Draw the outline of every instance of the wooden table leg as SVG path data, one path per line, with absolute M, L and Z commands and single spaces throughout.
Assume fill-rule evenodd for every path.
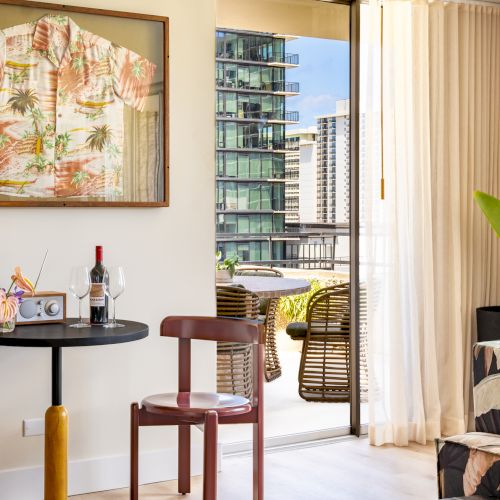
M 67 452 L 68 430 L 68 415 L 65 406 L 60 406 L 52 406 L 47 409 L 45 416 L 45 463 L 44 496 L 45 500 L 67 500 Z
M 52 406 L 47 409 L 45 416 L 45 455 L 44 478 L 44 500 L 67 500 L 67 460 L 68 438 L 68 414 L 64 406 L 62 406 L 62 367 L 61 348 L 57 347 L 52 347 Z

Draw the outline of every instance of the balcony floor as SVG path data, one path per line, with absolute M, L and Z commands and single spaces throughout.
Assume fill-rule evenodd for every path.
M 282 366 L 282 377 L 265 384 L 264 389 L 265 425 L 264 429 L 266 438 L 313 432 L 338 427 L 344 427 L 349 425 L 350 411 L 350 403 L 318 403 L 305 401 L 298 395 L 298 373 L 300 361 L 300 350 L 301 343 L 290 340 L 284 331 L 280 331 L 277 338 L 280 359 Z M 251 425 L 229 425 L 220 427 L 219 438 L 222 445 L 252 440 L 252 430 Z M 367 422 L 367 403 L 362 403 L 362 423 Z

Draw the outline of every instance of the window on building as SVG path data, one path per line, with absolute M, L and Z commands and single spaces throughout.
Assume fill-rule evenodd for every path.
M 238 177 L 241 178 L 249 178 L 250 162 L 250 158 L 248 154 L 239 154 L 238 159 Z

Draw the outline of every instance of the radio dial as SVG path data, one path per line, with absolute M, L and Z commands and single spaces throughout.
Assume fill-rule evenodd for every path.
M 46 303 L 45 307 L 45 311 L 47 315 L 51 316 L 55 316 L 59 313 L 60 309 L 58 302 L 54 300 L 51 300 Z

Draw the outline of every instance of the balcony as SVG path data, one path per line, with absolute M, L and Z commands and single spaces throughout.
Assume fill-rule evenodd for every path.
M 238 112 L 217 111 L 216 113 L 217 119 L 220 119 L 228 121 L 245 121 L 249 122 L 256 121 L 266 121 L 278 123 L 298 123 L 299 119 L 299 111 L 263 111 L 259 109 L 252 110 L 249 106 L 247 109 L 236 111 Z
M 272 113 L 272 117 L 268 119 L 269 122 L 280 123 L 299 123 L 299 111 L 286 111 L 284 112 L 278 112 Z
M 258 86 L 252 85 L 248 82 L 241 80 L 235 81 L 225 80 L 221 78 L 216 78 L 216 84 L 217 90 L 229 90 L 233 92 L 242 92 L 266 94 L 271 93 L 281 95 L 298 95 L 300 92 L 300 84 L 297 82 L 286 82 L 282 81 L 268 82 L 263 82 Z
M 286 53 L 270 54 L 264 56 L 255 49 L 251 49 L 240 53 L 236 53 L 233 51 L 220 52 L 216 54 L 216 59 L 220 60 L 238 62 L 253 63 L 269 65 L 298 66 L 299 64 L 299 55 L 297 54 Z
M 282 93 L 291 94 L 296 94 L 300 93 L 300 84 L 297 82 L 273 82 L 273 91 Z

